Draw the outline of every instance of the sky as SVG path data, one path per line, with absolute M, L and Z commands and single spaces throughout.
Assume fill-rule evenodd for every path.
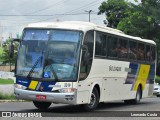
M 26 25 L 30 23 L 42 22 L 46 22 L 67 21 L 84 21 L 88 22 L 89 20 L 89 15 L 87 11 L 92 10 L 91 15 L 91 22 L 98 24 L 103 25 L 103 20 L 105 20 L 105 15 L 97 15 L 99 5 L 105 0 L 0 0 L 0 41 L 3 37 L 3 41 L 10 36 L 10 37 L 15 38 L 17 34 L 21 35 L 23 29 Z M 132 2 L 135 0 L 129 0 Z

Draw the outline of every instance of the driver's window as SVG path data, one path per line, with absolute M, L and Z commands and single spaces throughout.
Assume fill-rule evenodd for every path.
M 85 36 L 83 44 L 82 53 L 81 64 L 80 73 L 79 80 L 84 80 L 88 75 L 90 71 L 92 63 L 93 55 L 94 38 L 94 31 L 88 31 Z
M 19 56 L 18 60 L 19 58 L 19 62 L 20 64 L 18 65 L 22 66 L 20 68 L 23 66 L 25 66 L 24 61 L 26 61 L 26 57 L 25 54 L 22 53 L 25 53 L 26 49 L 26 46 L 25 45 L 21 45 L 21 49 L 20 50 L 18 58 Z

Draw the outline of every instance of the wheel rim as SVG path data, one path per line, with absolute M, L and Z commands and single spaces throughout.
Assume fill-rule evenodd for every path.
M 92 93 L 89 106 L 92 107 L 95 105 L 96 101 L 96 95 L 93 93 Z
M 139 103 L 140 99 L 140 95 L 141 96 L 139 91 L 138 90 L 137 96 L 137 100 Z

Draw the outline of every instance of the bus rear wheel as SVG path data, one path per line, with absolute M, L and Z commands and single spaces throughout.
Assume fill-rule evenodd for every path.
M 36 107 L 39 109 L 48 109 L 51 104 L 50 102 L 45 102 L 33 101 L 33 103 L 35 106 Z
M 86 111 L 94 111 L 97 107 L 99 103 L 99 94 L 97 89 L 95 88 L 94 88 L 91 95 L 90 99 L 90 103 L 88 104 L 84 104 L 83 106 Z
M 139 86 L 137 90 L 136 96 L 135 99 L 129 100 L 127 100 L 123 101 L 127 104 L 136 104 L 140 103 L 140 101 L 142 97 L 142 90 L 140 86 Z

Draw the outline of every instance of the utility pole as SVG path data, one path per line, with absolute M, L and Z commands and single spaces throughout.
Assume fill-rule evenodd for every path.
M 90 21 L 90 13 L 94 11 L 90 10 L 88 11 L 84 11 L 87 12 L 89 15 L 89 23 Z

